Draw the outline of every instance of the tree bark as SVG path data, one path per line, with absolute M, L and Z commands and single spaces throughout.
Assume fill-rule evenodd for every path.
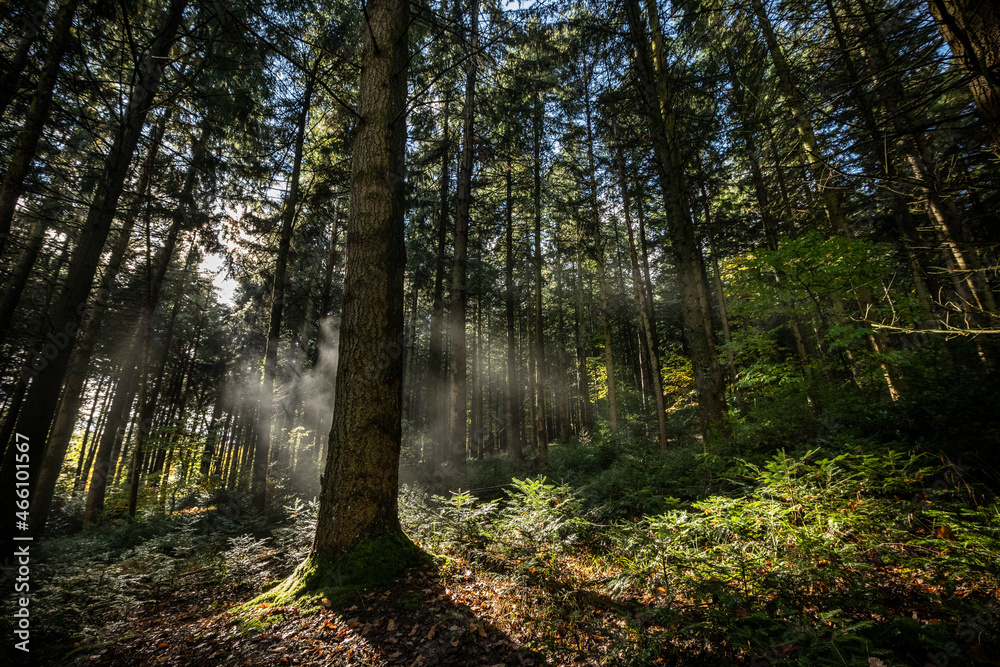
M 359 122 L 353 152 L 345 284 L 336 395 L 328 456 L 324 473 L 313 553 L 335 562 L 366 541 L 382 539 L 405 540 L 398 519 L 398 469 L 401 441 L 403 286 L 405 259 L 404 224 L 404 194 L 409 5 L 403 0 L 372 0 L 368 6 L 368 20 L 363 40 L 358 108 Z
M 465 94 L 463 113 L 463 141 L 460 166 L 458 174 L 454 251 L 451 285 L 451 372 L 450 411 L 447 459 L 452 468 L 452 472 L 464 466 L 466 460 L 467 422 L 467 374 L 466 311 L 468 292 L 467 279 L 468 257 L 468 240 L 472 179 L 475 155 L 474 136 L 474 125 L 476 104 L 475 93 L 477 78 L 477 58 L 474 54 L 467 62 Z M 478 22 L 479 0 L 472 0 L 469 30 L 470 47 L 474 52 L 478 43 Z
M 444 300 L 444 287 L 446 279 L 446 254 L 450 182 L 449 96 L 446 89 L 442 105 L 442 153 L 439 189 L 439 206 L 436 260 L 429 338 L 428 365 L 429 369 L 428 404 L 428 437 L 430 444 L 425 450 L 423 464 L 426 473 L 430 476 L 437 472 L 442 456 L 446 454 L 449 432 L 448 389 L 445 368 L 445 350 L 444 325 L 445 321 Z

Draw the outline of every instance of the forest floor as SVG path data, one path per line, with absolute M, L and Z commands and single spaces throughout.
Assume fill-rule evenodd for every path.
M 656 627 L 648 620 L 663 601 L 657 590 L 640 598 L 614 599 L 594 585 L 558 592 L 544 576 L 532 583 L 493 572 L 472 570 L 472 563 L 453 559 L 408 571 L 386 589 L 370 591 L 345 608 L 301 613 L 297 608 L 259 606 L 249 619 L 220 609 L 247 601 L 245 587 L 221 588 L 212 572 L 196 572 L 179 578 L 172 589 L 160 591 L 133 611 L 127 621 L 91 643 L 62 648 L 69 654 L 53 663 L 77 665 L 316 665 L 497 666 L 635 664 L 637 643 L 657 643 L 656 656 L 638 664 L 768 664 L 785 658 L 793 662 L 800 647 L 793 641 L 778 640 L 770 650 L 754 657 L 743 650 L 666 639 L 670 628 Z M 881 607 L 923 624 L 949 623 L 955 619 L 942 592 L 887 568 L 870 584 L 880 592 Z M 947 654 L 951 664 L 1000 664 L 977 637 L 960 644 L 963 634 L 960 628 L 952 645 L 928 646 L 913 635 L 899 652 L 910 658 L 903 663 L 872 657 L 869 665 L 924 664 Z M 953 593 L 965 605 L 973 603 L 989 614 L 1000 615 L 999 591 L 981 590 L 972 584 Z M 710 618 L 699 608 L 714 602 L 674 601 L 693 621 L 704 622 Z M 735 608 L 735 617 L 750 617 L 749 609 Z M 874 610 L 866 621 L 887 621 Z M 983 631 L 994 623 L 980 614 Z M 575 558 L 575 566 L 586 570 L 585 558 Z M 802 592 L 822 597 L 822 590 Z M 822 609 L 814 603 L 811 611 L 817 615 Z
M 655 493 L 649 481 L 678 479 L 651 460 L 625 454 L 614 465 L 616 480 L 643 484 L 599 497 L 596 488 L 547 483 L 544 478 L 515 479 L 487 501 L 461 491 L 442 497 L 412 486 L 402 489 L 400 514 L 409 535 L 433 557 L 431 564 L 405 571 L 388 587 L 370 590 L 337 608 L 258 606 L 248 614 L 237 610 L 289 574 L 307 553 L 315 524 L 315 504 L 296 502 L 265 515 L 253 513 L 247 498 L 230 492 L 194 494 L 171 512 L 154 513 L 137 522 L 114 521 L 80 534 L 68 526 L 45 543 L 33 575 L 32 665 L 439 665 L 443 666 L 640 665 L 858 665 L 862 667 L 1000 665 L 1000 505 L 995 496 L 924 456 L 847 454 L 822 459 L 812 451 L 798 458 L 782 455 L 746 473 L 747 487 L 686 502 Z M 593 447 L 563 454 L 594 456 Z

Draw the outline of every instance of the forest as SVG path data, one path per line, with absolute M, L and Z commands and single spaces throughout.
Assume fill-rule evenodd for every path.
M 985 0 L 0 0 L 0 463 L 3 665 L 654 665 L 947 666 L 1000 664 L 1000 6 Z

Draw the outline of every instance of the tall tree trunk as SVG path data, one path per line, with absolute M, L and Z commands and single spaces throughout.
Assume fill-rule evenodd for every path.
M 20 92 L 21 80 L 32 47 L 36 41 L 40 29 L 44 24 L 48 6 L 48 0 L 35 0 L 31 5 L 22 8 L 22 18 L 21 22 L 24 28 L 13 55 L 7 64 L 6 71 L 0 81 L 0 121 L 4 120 L 10 104 Z
M 557 377 L 556 388 L 556 400 L 558 408 L 556 415 L 556 421 L 560 442 L 565 443 L 569 441 L 571 433 L 571 421 L 569 415 L 569 391 L 566 381 L 566 350 L 565 327 L 563 301 L 563 260 L 560 243 L 560 226 L 559 221 L 557 217 L 555 223 L 556 273 L 557 327 L 556 368 Z
M 699 401 L 700 420 L 703 429 L 724 428 L 723 419 L 726 408 L 723 376 L 714 343 L 707 287 L 692 219 L 687 204 L 687 186 L 677 133 L 677 113 L 663 53 L 663 39 L 655 1 L 647 2 L 652 48 L 647 38 L 645 26 L 637 0 L 625 0 L 630 34 L 636 50 L 635 60 L 653 143 L 677 269 L 684 333 L 691 359 Z
M 537 103 L 534 113 L 533 182 L 534 252 L 534 373 L 535 407 L 534 422 L 535 444 L 540 456 L 545 457 L 547 453 L 548 436 L 546 426 L 545 387 L 544 375 L 545 365 L 545 354 L 542 303 L 542 269 L 543 259 L 541 247 L 541 147 L 544 118 L 544 105 Z
M 991 0 L 928 0 L 929 8 L 941 33 L 951 48 L 960 68 L 969 78 L 968 84 L 985 125 L 998 149 L 1000 149 L 1000 9 Z
M 75 476 L 71 497 L 74 498 L 84 491 L 97 448 L 97 436 L 102 432 L 116 388 L 110 375 L 108 377 L 109 385 L 102 400 L 103 404 L 98 415 L 98 419 L 92 432 L 94 436 L 87 448 L 88 439 L 86 436 L 81 446 L 81 455 Z M 86 449 L 86 457 L 83 456 L 83 449 Z
M 173 340 L 173 332 L 180 303 L 179 299 L 175 304 L 165 335 L 165 339 L 161 345 L 155 362 L 150 363 L 150 332 L 148 328 L 144 340 L 145 354 L 144 358 L 139 402 L 140 410 L 138 417 L 138 431 L 132 453 L 129 475 L 129 491 L 128 514 L 131 519 L 136 516 L 141 467 L 143 461 L 145 445 L 153 430 L 154 414 L 156 410 L 169 351 Z M 150 378 L 154 378 L 152 387 L 147 386 Z
M 39 76 L 29 109 L 23 123 L 0 190 L 0 255 L 1 257 L 10 234 L 17 203 L 23 191 L 24 181 L 34 160 L 39 140 L 48 117 L 63 56 L 70 45 L 73 20 L 81 0 L 66 0 L 57 14 L 52 37 L 43 67 Z
M 635 300 L 640 316 L 644 347 L 648 356 L 651 380 L 657 414 L 658 432 L 658 442 L 661 450 L 666 450 L 668 446 L 666 412 L 663 384 L 657 346 L 654 340 L 653 315 L 650 302 L 646 299 L 646 288 L 640 265 L 632 224 L 624 162 L 621 147 L 617 140 L 617 125 L 613 125 L 616 142 L 616 161 L 629 247 L 629 252 Z
M 112 414 L 103 434 L 95 460 L 95 465 L 84 512 L 84 525 L 97 520 L 99 511 L 103 511 L 108 475 L 115 463 L 114 450 L 118 432 L 125 425 L 138 389 L 141 368 L 137 362 L 144 350 L 143 342 L 147 328 L 151 325 L 152 314 L 158 304 L 160 292 L 185 216 L 178 210 L 162 247 L 155 262 L 155 269 L 149 279 L 147 297 L 141 312 L 131 346 L 123 364 L 124 379 L 120 381 L 111 410 Z M 189 171 L 189 180 L 194 170 L 193 165 Z M 33 503 L 40 503 L 40 494 Z
M 439 208 L 435 273 L 429 337 L 428 365 L 429 369 L 428 404 L 428 431 L 429 447 L 425 448 L 423 461 L 425 472 L 429 477 L 436 473 L 442 457 L 446 454 L 450 435 L 447 385 L 445 364 L 444 309 L 444 286 L 446 279 L 446 254 L 450 182 L 449 95 L 446 89 L 442 105 L 442 156 L 439 189 Z
M 129 496 L 128 513 L 130 518 L 134 518 L 137 509 L 140 465 L 142 461 L 144 446 L 152 432 L 154 415 L 156 410 L 169 351 L 173 341 L 173 334 L 182 299 L 178 296 L 174 303 L 171 314 L 156 361 L 151 364 L 152 315 L 158 305 L 160 290 L 166 270 L 165 264 L 169 264 L 169 254 L 165 254 L 154 274 L 150 276 L 146 298 L 141 319 L 143 346 L 143 361 L 138 421 L 139 427 L 134 446 L 129 478 Z M 188 253 L 181 275 L 186 276 L 191 269 L 196 254 L 196 247 L 192 241 L 192 246 Z M 148 387 L 150 377 L 154 378 L 152 387 Z
M 47 436 L 54 417 L 69 361 L 96 272 L 143 126 L 158 87 L 180 24 L 188 0 L 172 0 L 152 45 L 137 67 L 136 82 L 115 138 L 94 200 L 91 206 L 75 251 L 71 260 L 65 285 L 53 308 L 50 325 L 34 357 L 22 373 L 34 378 L 19 417 L 16 431 L 31 442 L 30 478 L 37 481 L 45 454 Z M 48 345 L 57 351 L 51 358 L 45 354 Z M 1 481 L 9 478 L 13 470 L 0 476 Z M 5 488 L 14 489 L 12 483 Z
M 511 157 L 508 153 L 505 175 L 506 196 L 504 213 L 505 217 L 505 280 L 506 354 L 507 363 L 506 376 L 506 440 L 508 455 L 516 463 L 523 459 L 523 446 L 521 437 L 522 383 L 520 375 L 520 362 L 517 347 L 515 312 L 514 255 L 512 172 Z
M 476 104 L 475 93 L 477 78 L 477 54 L 467 60 L 465 95 L 463 113 L 463 144 L 457 186 L 457 201 L 455 221 L 455 239 L 451 286 L 451 392 L 448 447 L 447 458 L 454 470 L 464 466 L 466 458 L 467 420 L 467 367 L 466 324 L 468 248 L 468 240 L 472 179 L 475 155 L 474 136 L 474 125 Z M 478 22 L 479 0 L 472 0 L 469 30 L 470 48 L 474 52 L 478 47 Z
M 372 0 L 368 6 L 368 21 L 363 40 L 358 105 L 359 122 L 353 150 L 346 275 L 336 396 L 329 450 L 323 478 L 313 554 L 335 563 L 366 541 L 390 542 L 396 548 L 410 544 L 401 530 L 398 517 L 398 471 L 401 442 L 401 410 L 403 322 L 405 152 L 409 6 L 404 0 Z M 404 554 L 396 552 L 392 563 L 405 562 Z M 366 563 L 369 573 L 381 567 L 378 563 Z
M 576 262 L 576 293 L 577 299 L 575 316 L 575 338 L 577 362 L 577 381 L 580 400 L 581 428 L 592 434 L 594 426 L 593 417 L 594 412 L 590 394 L 589 377 L 587 366 L 587 358 L 588 338 L 586 326 L 585 311 L 584 270 L 583 259 L 582 234 L 577 245 Z
M 289 188 L 282 214 L 280 233 L 271 298 L 271 305 L 258 411 L 260 422 L 260 433 L 256 444 L 252 484 L 253 506 L 259 510 L 264 508 L 266 497 L 266 481 L 274 406 L 274 381 L 284 308 L 288 258 L 299 197 L 300 179 L 303 150 L 314 83 L 322 58 L 317 58 L 305 83 L 302 106 L 297 125 L 294 146 L 293 168 L 289 180 Z M 279 434 L 279 447 L 283 446 Z
M 607 273 L 607 261 L 601 225 L 601 218 L 598 198 L 597 175 L 594 152 L 594 141 L 592 125 L 592 109 L 590 89 L 593 69 L 593 61 L 584 64 L 586 68 L 585 83 L 585 103 L 587 142 L 588 173 L 590 186 L 589 191 L 591 214 L 591 233 L 594 245 L 594 256 L 597 266 L 597 274 L 601 303 L 601 310 L 604 339 L 604 357 L 609 407 L 609 426 L 612 432 L 617 432 L 619 424 L 617 389 L 613 349 L 613 335 L 609 305 L 609 295 Z

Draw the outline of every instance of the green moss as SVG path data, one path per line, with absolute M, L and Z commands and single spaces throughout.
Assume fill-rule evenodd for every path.
M 400 572 L 410 567 L 428 562 L 427 555 L 400 531 L 363 542 L 352 551 L 334 560 L 314 553 L 307 557 L 288 578 L 245 604 L 232 610 L 238 615 L 259 610 L 263 606 L 296 606 L 305 612 L 323 607 L 323 599 L 327 599 L 332 607 L 343 606 L 366 590 L 388 585 Z
M 418 591 L 414 591 L 403 596 L 399 603 L 399 607 L 404 611 L 411 612 L 415 612 L 421 609 L 421 608 L 426 601 L 426 595 Z

